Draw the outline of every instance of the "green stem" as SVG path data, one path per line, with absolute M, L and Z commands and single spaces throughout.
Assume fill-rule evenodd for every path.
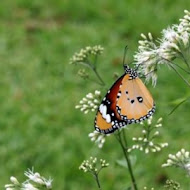
M 190 72 L 186 70 L 182 67 L 172 62 L 167 60 L 169 62 L 182 70 L 188 74 L 190 74 Z
M 102 86 L 105 86 L 105 84 L 101 77 L 97 71 L 96 68 L 93 67 L 92 69 L 101 83 Z
M 188 62 L 182 52 L 181 55 L 185 63 L 189 69 L 190 71 L 190 66 Z
M 127 162 L 128 168 L 132 183 L 134 190 L 138 190 L 135 178 L 133 172 L 132 168 L 131 163 L 128 152 L 127 151 L 128 147 L 127 149 L 127 141 L 125 135 L 124 130 L 122 130 L 123 135 L 123 139 L 122 141 L 121 133 L 118 134 L 118 141 L 120 144 L 124 154 L 125 158 Z
M 169 65 L 178 75 L 181 79 L 183 79 L 186 84 L 190 87 L 190 85 L 188 81 L 182 76 L 172 64 L 169 64 Z
M 101 190 L 101 187 L 100 182 L 98 176 L 98 174 L 94 174 L 95 179 L 97 183 L 99 189 Z
M 181 75 L 173 65 L 174 64 L 175 65 L 173 62 L 164 58 L 162 59 L 166 60 L 169 64 L 169 65 L 178 75 L 183 81 L 184 79 L 184 81 L 190 88 L 190 85 L 188 81 Z M 182 53 L 182 55 L 183 55 L 183 54 Z M 185 59 L 185 58 L 184 57 L 184 59 Z
M 77 62 L 80 64 L 84 66 L 88 67 L 92 69 L 91 65 L 89 63 L 83 62 Z
M 95 54 L 94 63 L 95 68 L 96 68 L 98 56 L 96 55 Z
M 183 100 L 172 109 L 172 111 L 167 115 L 170 115 L 180 106 L 187 101 L 190 97 L 187 97 L 187 98 Z
M 96 69 L 96 65 L 94 65 L 92 64 L 88 61 L 86 62 L 78 62 L 81 64 L 85 66 L 90 68 L 95 74 L 100 82 L 96 82 L 100 85 L 105 86 L 105 84 L 103 80 L 99 74 Z M 97 58 L 96 56 L 95 63 L 96 64 L 97 60 Z

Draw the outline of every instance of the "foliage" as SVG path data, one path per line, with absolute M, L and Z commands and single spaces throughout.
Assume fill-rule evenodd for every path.
M 90 179 L 78 171 L 78 167 L 82 160 L 92 154 L 92 156 L 99 156 L 107 159 L 111 166 L 101 173 L 101 178 L 104 182 L 104 189 L 123 189 L 125 185 L 129 185 L 129 179 L 115 163 L 115 158 L 122 157 L 120 150 L 112 149 L 116 142 L 109 138 L 102 150 L 92 149 L 93 144 L 86 137 L 93 129 L 94 113 L 84 117 L 79 111 L 74 109 L 79 99 L 89 92 L 94 92 L 95 84 L 88 83 L 77 76 L 78 66 L 72 68 L 68 65 L 69 59 L 75 51 L 79 51 L 83 46 L 101 44 L 106 48 L 99 61 L 100 72 L 107 84 L 111 85 L 114 80 L 111 75 L 116 72 L 120 75 L 123 71 L 121 65 L 123 48 L 127 43 L 129 47 L 129 57 L 126 61 L 130 62 L 136 49 L 140 33 L 152 32 L 153 37 L 159 37 L 161 29 L 173 23 L 178 23 L 178 18 L 182 16 L 183 9 L 190 6 L 190 2 L 185 0 L 177 1 L 166 0 L 156 1 L 107 1 L 65 1 L 35 0 L 31 1 L 21 0 L 7 0 L 1 1 L 0 12 L 0 60 L 1 68 L 0 72 L 1 90 L 0 96 L 1 104 L 0 108 L 1 116 L 0 121 L 1 125 L 0 142 L 1 167 L 0 174 L 1 179 L 0 186 L 4 186 L 12 175 L 17 176 L 21 181 L 23 171 L 34 166 L 36 170 L 47 176 L 51 175 L 54 180 L 53 186 L 57 189 L 68 189 L 73 190 L 77 188 L 80 183 L 80 189 L 88 189 L 95 184 Z M 136 162 L 135 170 L 140 186 L 155 182 L 154 188 L 162 186 L 164 176 L 168 176 L 179 181 L 186 188 L 189 184 L 189 179 L 185 178 L 180 172 L 176 172 L 171 168 L 157 170 L 169 153 L 178 151 L 181 147 L 188 148 L 189 144 L 188 140 L 190 131 L 189 127 L 189 101 L 180 106 L 170 117 L 164 118 L 163 128 L 164 138 L 160 141 L 167 139 L 173 144 L 162 152 L 162 156 L 155 156 L 153 163 L 151 156 L 144 157 L 140 151 L 136 153 L 141 159 Z M 173 102 L 180 97 L 187 97 L 189 92 L 183 82 L 174 73 L 170 72 L 164 66 L 159 74 L 159 80 L 155 89 L 148 86 L 154 97 L 159 108 L 156 113 L 155 117 L 166 116 L 177 103 Z M 126 135 L 134 136 L 139 133 L 135 126 L 131 126 Z M 86 68 L 87 73 L 91 71 Z

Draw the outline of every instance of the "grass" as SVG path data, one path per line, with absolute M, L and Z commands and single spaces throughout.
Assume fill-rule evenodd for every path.
M 101 44 L 106 50 L 99 60 L 99 70 L 109 87 L 113 82 L 113 72 L 123 74 L 123 69 L 121 63 L 124 48 L 127 43 L 129 47 L 128 61 L 132 61 L 132 56 L 137 49 L 140 33 L 152 33 L 154 37 L 159 37 L 162 29 L 173 23 L 177 23 L 179 18 L 183 16 L 183 10 L 190 8 L 190 2 L 185 0 L 177 1 L 168 0 L 154 1 L 148 0 L 142 1 L 94 1 L 87 1 L 35 0 L 31 1 L 19 0 L 7 0 L 1 2 L 0 13 L 0 109 L 1 116 L 0 121 L 0 163 L 1 167 L 0 174 L 0 185 L 3 189 L 4 184 L 8 183 L 10 175 L 16 176 L 19 180 L 23 180 L 23 171 L 32 166 L 44 176 L 52 176 L 54 189 L 61 189 L 74 190 L 80 186 L 80 189 L 97 189 L 91 177 L 78 170 L 80 163 L 91 155 L 104 158 L 112 165 L 100 175 L 103 189 L 119 189 L 123 190 L 130 185 L 129 177 L 126 171 L 117 165 L 115 161 L 123 158 L 122 153 L 113 137 L 109 138 L 102 150 L 98 150 L 89 140 L 87 136 L 93 129 L 94 114 L 84 115 L 74 108 L 80 99 L 86 94 L 100 87 L 82 80 L 77 75 L 78 67 L 74 67 L 68 64 L 70 56 L 84 46 Z M 174 153 L 183 147 L 189 149 L 188 139 L 190 134 L 189 123 L 189 102 L 179 108 L 170 117 L 166 116 L 173 108 L 172 101 L 185 96 L 190 91 L 180 78 L 176 77 L 175 73 L 163 67 L 159 73 L 158 85 L 154 88 L 148 86 L 154 97 L 157 104 L 156 118 L 164 116 L 163 140 L 169 142 L 170 146 L 155 156 L 149 155 L 145 156 L 141 153 L 135 153 L 137 160 L 134 166 L 134 172 L 140 187 L 148 186 L 160 189 L 165 178 L 169 177 L 180 182 L 185 190 L 189 185 L 189 181 L 180 170 L 160 168 L 169 153 Z M 137 126 L 131 126 L 128 135 L 129 140 L 139 130 Z

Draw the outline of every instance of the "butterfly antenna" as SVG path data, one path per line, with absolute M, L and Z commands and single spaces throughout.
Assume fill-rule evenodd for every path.
M 125 66 L 125 61 L 126 55 L 128 48 L 128 46 L 126 44 L 124 51 L 123 62 L 123 66 Z

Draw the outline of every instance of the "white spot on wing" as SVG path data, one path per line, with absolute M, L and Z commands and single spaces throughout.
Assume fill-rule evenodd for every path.
M 99 109 L 102 114 L 103 110 L 103 104 L 101 104 L 99 108 Z
M 106 118 L 107 108 L 108 107 L 104 105 L 102 110 L 102 114 L 103 118 Z
M 111 122 L 111 118 L 109 114 L 107 114 L 106 117 L 106 122 L 109 123 Z

